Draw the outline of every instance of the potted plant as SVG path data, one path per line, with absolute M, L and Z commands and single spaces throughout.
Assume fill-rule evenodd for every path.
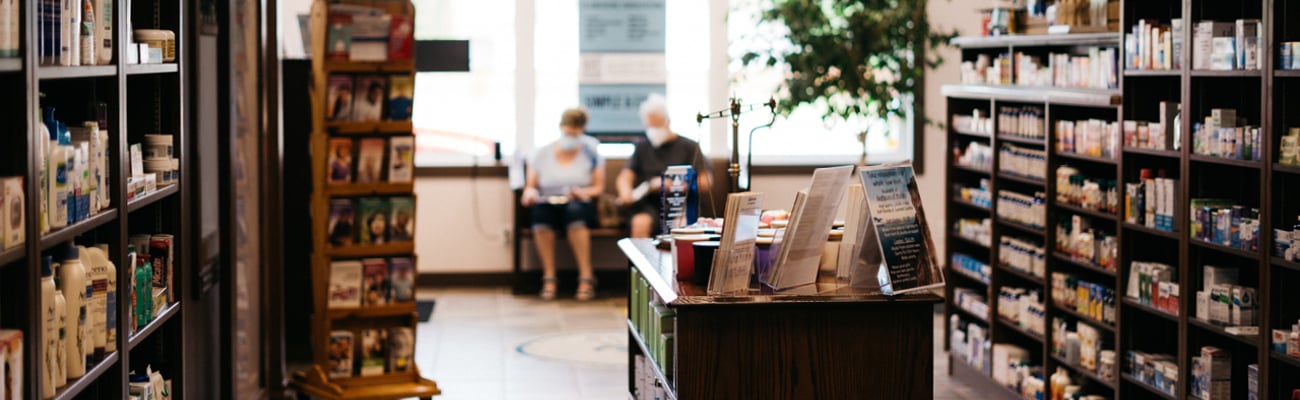
M 744 66 L 759 64 L 784 69 L 784 79 L 777 94 L 779 114 L 786 116 L 804 104 L 822 107 L 824 119 L 838 121 L 907 115 L 906 101 L 915 101 L 913 112 L 920 117 L 925 69 L 937 67 L 943 61 L 934 50 L 956 36 L 956 32 L 944 33 L 932 29 L 926 13 L 927 0 L 756 0 L 762 9 L 759 16 L 760 21 L 784 32 L 767 41 L 762 49 L 747 49 L 740 58 Z M 858 133 L 863 147 L 860 162 L 865 166 L 867 151 L 867 130 Z

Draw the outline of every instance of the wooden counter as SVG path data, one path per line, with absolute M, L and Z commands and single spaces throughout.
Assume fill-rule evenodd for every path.
M 933 306 L 942 299 L 930 294 L 885 296 L 876 291 L 856 290 L 832 283 L 812 285 L 801 290 L 774 293 L 755 288 L 746 293 L 722 296 L 707 296 L 703 287 L 674 279 L 671 253 L 657 249 L 649 239 L 622 239 L 618 246 L 627 256 L 633 269 L 643 277 L 653 296 L 675 312 L 674 364 L 668 371 L 654 370 L 655 380 L 670 390 L 669 399 L 931 399 L 933 395 Z M 646 341 L 630 326 L 629 360 L 645 353 Z M 630 372 L 629 391 L 635 392 L 635 372 Z

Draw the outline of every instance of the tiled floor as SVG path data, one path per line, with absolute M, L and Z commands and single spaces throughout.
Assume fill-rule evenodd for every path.
M 431 322 L 420 324 L 417 343 L 417 363 L 425 376 L 436 380 L 443 391 L 442 400 L 566 399 L 626 400 L 627 365 L 622 364 L 579 363 L 540 358 L 519 350 L 521 345 L 569 333 L 626 332 L 625 299 L 610 298 L 584 303 L 568 300 L 542 302 L 531 296 L 513 296 L 507 288 L 495 289 L 440 289 L 420 292 L 420 298 L 436 298 L 437 304 Z M 935 399 L 979 399 L 969 388 L 947 380 L 947 359 L 942 351 L 942 318 L 936 315 Z

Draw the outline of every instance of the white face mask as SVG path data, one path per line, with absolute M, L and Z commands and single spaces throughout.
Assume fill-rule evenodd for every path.
M 569 151 L 577 148 L 581 145 L 581 141 L 578 137 L 570 136 L 566 134 L 562 134 L 560 138 L 556 141 L 558 145 L 561 150 Z
M 653 147 L 659 147 L 669 139 L 670 132 L 665 127 L 648 127 L 646 130 L 646 135 Z

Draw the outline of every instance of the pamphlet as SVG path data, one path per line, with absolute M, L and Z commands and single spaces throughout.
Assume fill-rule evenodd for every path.
M 756 249 L 757 232 L 762 210 L 762 193 L 749 193 L 734 193 L 729 195 L 724 220 L 723 233 L 717 255 L 714 259 L 708 286 L 708 294 L 713 295 L 747 290 L 752 271 Z
M 767 284 L 775 289 L 782 290 L 814 283 L 816 282 L 821 255 L 853 172 L 854 165 L 815 169 L 810 188 L 800 193 L 805 199 L 801 202 L 797 201 L 788 226 L 783 236 L 776 262 L 773 268 L 772 277 Z
M 881 291 L 887 295 L 907 293 L 942 286 L 944 279 L 941 268 L 935 257 L 933 242 L 925 217 L 921 199 L 910 162 L 881 166 L 863 168 L 861 175 L 872 226 L 868 236 L 874 236 L 874 240 L 863 243 L 862 253 L 874 252 L 880 256 L 879 262 L 866 262 L 861 272 L 868 276 L 875 276 Z M 866 279 L 852 279 L 856 282 Z
M 870 213 L 867 209 L 864 191 L 861 184 L 850 184 L 846 192 L 846 213 L 844 233 L 838 252 L 836 279 L 849 279 L 852 268 L 857 259 L 855 255 L 859 254 L 863 241 L 862 239 L 869 224 Z

